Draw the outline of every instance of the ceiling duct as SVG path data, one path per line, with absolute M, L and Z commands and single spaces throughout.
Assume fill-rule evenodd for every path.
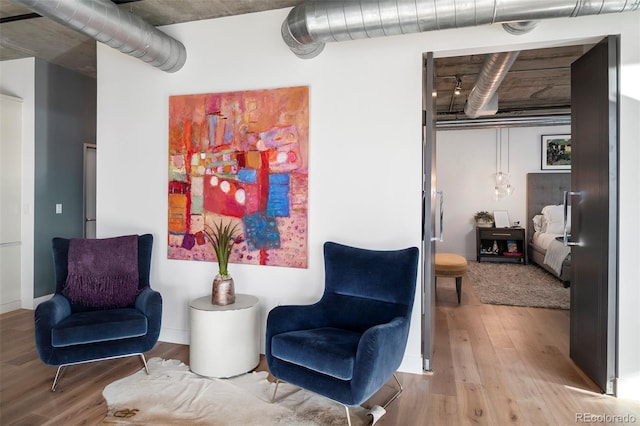
M 511 33 L 519 34 L 531 30 L 535 24 L 531 23 L 518 25 L 513 22 L 566 17 L 574 17 L 635 11 L 640 9 L 640 1 L 636 0 L 438 0 L 353 0 L 331 1 L 308 0 L 292 9 L 282 26 L 282 34 L 283 38 L 292 51 L 301 58 L 313 58 L 322 51 L 326 42 L 342 41 L 482 25 L 498 23 L 509 23 L 506 29 Z
M 515 35 L 522 35 L 527 33 L 533 30 L 537 25 L 540 21 L 516 21 L 514 22 L 507 22 L 502 24 L 503 29 L 509 33 Z
M 497 90 L 520 53 L 519 51 L 512 52 L 496 53 L 488 55 L 478 76 L 476 82 L 467 99 L 464 110 L 465 114 L 471 118 L 475 118 L 484 115 L 492 115 L 496 113 L 498 108 Z
M 141 18 L 118 7 L 109 0 L 13 0 L 36 12 L 68 27 L 80 32 L 124 53 L 148 63 L 153 66 L 170 73 L 180 70 L 186 61 L 186 49 L 182 43 L 159 30 L 146 22 Z
M 568 113 L 563 115 L 535 116 L 511 117 L 485 117 L 474 119 L 438 120 L 436 124 L 437 130 L 481 129 L 507 127 L 521 127 L 544 126 L 558 126 L 563 125 L 568 127 L 571 123 L 571 117 Z

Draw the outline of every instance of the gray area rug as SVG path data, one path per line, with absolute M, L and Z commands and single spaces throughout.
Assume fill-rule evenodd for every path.
M 570 288 L 564 288 L 562 281 L 556 278 L 536 265 L 524 265 L 520 264 L 487 262 L 480 263 L 473 261 L 469 261 L 467 275 L 472 284 L 477 295 L 481 302 L 487 304 L 493 304 L 532 307 L 570 309 Z

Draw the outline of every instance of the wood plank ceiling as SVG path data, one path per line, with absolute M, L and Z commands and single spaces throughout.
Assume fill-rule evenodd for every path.
M 516 116 L 540 114 L 567 113 L 570 107 L 570 64 L 585 52 L 586 47 L 582 45 L 523 51 L 504 80 L 498 92 L 499 100 L 499 116 Z M 32 11 L 9 0 L 0 0 L 0 61 L 34 56 L 95 78 L 96 74 L 96 56 L 95 41 L 47 18 L 32 15 Z M 158 26 L 296 6 L 301 0 L 115 0 L 120 6 L 141 17 L 154 26 Z M 486 54 L 437 59 L 437 111 L 439 120 L 464 119 L 463 107 L 467 97 L 483 64 Z M 454 91 L 457 77 L 461 79 L 461 95 L 455 95 Z M 280 31 L 279 27 L 273 31 Z

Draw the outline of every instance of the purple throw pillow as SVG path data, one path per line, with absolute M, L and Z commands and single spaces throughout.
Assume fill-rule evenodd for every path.
M 128 307 L 132 305 L 139 293 L 138 284 L 138 235 L 101 239 L 71 239 L 69 244 L 68 261 L 68 273 L 66 283 L 62 293 L 68 298 L 73 305 L 78 305 L 82 308 L 103 309 Z

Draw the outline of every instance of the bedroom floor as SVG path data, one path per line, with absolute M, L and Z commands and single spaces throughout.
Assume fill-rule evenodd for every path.
M 454 279 L 438 280 L 435 347 L 432 374 L 416 375 L 399 373 L 404 389 L 402 396 L 392 404 L 377 425 L 508 425 L 573 425 L 586 422 L 587 415 L 631 415 L 640 423 L 640 403 L 621 400 L 599 394 L 594 386 L 573 364 L 568 355 L 569 314 L 563 310 L 486 305 L 479 302 L 467 277 L 463 281 L 462 304 L 457 304 Z M 132 358 L 100 362 L 68 368 L 56 393 L 48 391 L 56 369 L 46 366 L 38 359 L 33 342 L 33 311 L 20 310 L 0 315 L 0 425 L 30 424 L 99 424 L 107 412 L 101 389 L 113 381 L 138 371 L 141 367 L 138 359 Z M 189 346 L 161 342 L 146 356 L 179 359 L 188 364 Z M 389 386 L 372 398 L 372 403 L 379 403 L 394 391 Z M 264 360 L 257 369 L 267 369 Z

